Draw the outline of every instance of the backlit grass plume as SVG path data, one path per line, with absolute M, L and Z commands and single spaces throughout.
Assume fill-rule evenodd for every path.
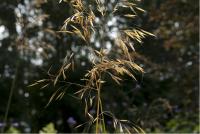
M 88 69 L 87 73 L 79 80 L 82 80 L 84 84 L 70 82 L 66 72 L 72 71 L 76 71 L 76 59 L 74 58 L 76 54 L 72 52 L 71 56 L 67 57 L 67 58 L 60 69 L 56 75 L 48 74 L 52 78 L 38 81 L 33 85 L 41 83 L 46 83 L 45 88 L 51 81 L 54 86 L 61 82 L 61 78 L 67 85 L 75 85 L 79 87 L 79 90 L 74 93 L 83 100 L 85 107 L 85 116 L 89 118 L 88 125 L 89 123 L 88 132 L 104 133 L 108 132 L 107 125 L 105 120 L 105 116 L 112 118 L 113 123 L 114 132 L 137 133 L 144 133 L 144 131 L 139 127 L 127 120 L 121 120 L 116 118 L 113 113 L 108 111 L 104 111 L 103 106 L 103 102 L 101 92 L 107 92 L 103 90 L 103 86 L 106 82 L 106 77 L 111 78 L 115 83 L 120 85 L 123 81 L 124 76 L 127 76 L 131 78 L 136 81 L 135 73 L 142 73 L 144 72 L 142 68 L 136 64 L 133 56 L 135 52 L 133 44 L 142 43 L 143 38 L 147 36 L 155 36 L 147 31 L 145 31 L 134 25 L 132 27 L 127 25 L 124 20 L 130 21 L 134 20 L 138 18 L 137 12 L 146 12 L 137 6 L 138 1 L 130 0 L 122 0 L 110 1 L 111 5 L 109 7 L 104 0 L 62 0 L 59 2 L 66 2 L 66 4 L 69 4 L 73 11 L 73 14 L 64 21 L 64 24 L 59 32 L 65 33 L 69 36 L 78 37 L 85 42 L 82 46 L 89 48 L 90 52 L 92 56 L 89 61 L 90 61 L 92 67 Z M 53 100 L 62 98 L 64 96 L 65 90 L 58 89 L 52 96 L 49 101 L 50 102 Z M 113 30 L 107 30 L 109 18 L 114 18 L 121 23 L 109 24 L 110 26 L 115 25 Z M 112 36 L 112 47 L 108 49 L 105 49 L 106 39 L 107 36 Z M 94 38 L 100 42 L 100 46 L 97 48 L 95 47 L 95 43 L 91 41 L 94 36 L 99 36 L 99 39 Z M 92 113 L 88 110 L 91 106 L 95 107 L 95 111 L 96 112 Z M 83 124 L 76 127 L 84 126 L 86 123 Z

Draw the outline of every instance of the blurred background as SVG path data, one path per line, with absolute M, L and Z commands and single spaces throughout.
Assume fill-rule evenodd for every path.
M 47 72 L 51 67 L 51 74 L 55 73 L 63 63 L 63 59 L 72 51 L 76 54 L 76 63 L 78 67 L 70 80 L 75 83 L 80 83 L 80 78 L 87 69 L 90 56 L 88 48 L 83 46 L 81 41 L 77 42 L 76 38 L 62 34 L 55 33 L 62 27 L 64 20 L 72 14 L 71 8 L 65 3 L 60 3 L 56 0 L 1 0 L 0 5 L 0 103 L 0 128 L 5 127 L 5 132 L 38 132 L 47 129 L 54 129 L 60 132 L 78 132 L 82 131 L 73 127 L 86 121 L 84 113 L 84 108 L 81 101 L 76 99 L 73 95 L 74 91 L 73 87 L 68 88 L 65 95 L 61 100 L 52 102 L 49 106 L 45 108 L 52 94 L 58 87 L 49 86 L 43 89 L 39 86 L 27 87 L 31 84 L 38 80 L 47 78 Z M 127 78 L 120 86 L 106 85 L 103 93 L 104 105 L 105 109 L 112 111 L 117 117 L 130 120 L 141 127 L 147 132 L 199 132 L 199 66 L 199 4 L 197 0 L 144 0 L 139 3 L 139 6 L 147 11 L 146 13 L 139 13 L 139 17 L 135 20 L 124 22 L 127 25 L 136 25 L 156 35 L 156 38 L 149 37 L 144 40 L 142 45 L 137 44 L 134 46 L 137 53 L 135 62 L 145 69 L 145 74 L 137 76 L 138 81 L 134 82 Z M 104 23 L 106 28 L 111 29 L 120 26 L 120 22 L 116 22 L 115 18 L 108 16 Z M 11 90 L 13 90 L 13 94 L 10 107 L 7 118 L 7 124 L 4 123 L 7 104 Z M 112 46 L 112 35 L 106 35 L 107 37 L 105 48 L 109 50 Z M 98 50 L 100 43 L 98 39 L 99 35 L 95 35 L 92 42 Z M 107 0 L 107 5 L 112 5 L 113 0 Z M 117 26 L 113 27 L 114 23 Z

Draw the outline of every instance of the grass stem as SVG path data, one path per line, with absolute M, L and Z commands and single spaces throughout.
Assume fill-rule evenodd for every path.
M 11 103 L 14 90 L 16 83 L 18 73 L 19 61 L 19 59 L 16 64 L 16 66 L 14 78 L 12 81 L 12 82 L 9 95 L 8 102 L 7 104 L 5 113 L 3 122 L 4 124 L 1 130 L 1 133 L 4 133 L 5 128 L 7 124 L 8 113 L 9 113 Z

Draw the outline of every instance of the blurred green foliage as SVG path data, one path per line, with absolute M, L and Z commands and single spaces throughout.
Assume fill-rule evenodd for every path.
M 55 134 L 57 133 L 57 129 L 56 131 L 55 127 L 53 123 L 51 123 L 47 124 L 44 128 L 43 126 L 42 130 L 39 131 L 40 134 L 50 133 Z
M 7 133 L 20 134 L 21 132 L 16 128 L 11 126 L 6 132 Z

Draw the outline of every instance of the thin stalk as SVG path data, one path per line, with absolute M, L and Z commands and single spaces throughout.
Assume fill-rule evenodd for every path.
M 102 121 L 103 133 L 106 133 L 105 123 L 104 118 L 103 111 L 101 98 L 100 101 L 100 108 L 102 115 Z
M 16 64 L 15 72 L 14 79 L 13 78 L 12 82 L 9 95 L 8 102 L 7 104 L 5 113 L 3 122 L 4 124 L 1 130 L 1 133 L 4 133 L 4 130 L 6 126 L 7 122 L 8 115 L 10 108 L 11 103 L 13 94 L 14 92 L 14 90 L 16 83 L 18 73 L 19 61 L 19 59 Z
M 100 94 L 100 89 L 98 89 L 97 96 L 97 115 L 96 128 L 96 133 L 98 133 L 99 129 L 99 113 L 100 101 L 99 102 Z

